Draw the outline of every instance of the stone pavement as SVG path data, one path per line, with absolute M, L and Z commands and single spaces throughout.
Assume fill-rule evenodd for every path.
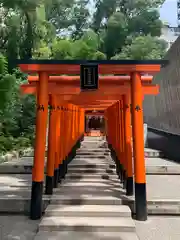
M 165 240 L 180 240 L 180 217 L 176 217 L 154 216 L 149 216 L 147 222 L 141 222 L 135 221 L 136 228 L 136 232 L 138 236 L 139 240 L 158 240 L 156 239 Z M 0 215 L 0 240 L 34 240 L 35 237 L 38 230 L 38 226 L 41 220 L 35 221 L 31 221 L 28 217 L 24 216 L 14 215 Z M 95 239 L 98 240 L 98 238 Z M 51 240 L 53 239 L 48 239 Z M 109 240 L 111 239 L 106 239 Z
M 100 154 L 102 158 L 98 158 L 98 163 L 96 158 L 91 158 L 91 154 L 87 158 L 77 153 L 76 158 L 68 165 L 68 173 L 69 177 L 56 189 L 54 194 L 51 199 L 51 203 L 47 208 L 39 226 L 37 235 L 36 235 L 35 240 L 61 239 L 70 240 L 72 239 L 77 240 L 113 239 L 111 240 L 138 240 L 136 232 L 135 223 L 131 216 L 131 211 L 129 207 L 124 205 L 120 198 L 115 199 L 112 195 L 105 194 L 107 189 L 113 191 L 114 187 L 120 188 L 120 184 L 116 175 L 112 170 L 110 175 L 110 179 L 102 179 L 102 174 L 106 174 L 106 169 L 112 162 L 110 156 L 104 154 L 107 151 L 102 148 Z M 85 140 L 82 144 L 81 149 L 88 147 L 88 152 L 92 151 L 92 157 L 94 151 L 100 152 L 101 139 L 90 142 Z M 73 174 L 72 169 L 76 173 L 79 169 L 84 176 L 80 174 L 74 178 L 70 178 Z M 89 163 L 89 158 L 91 159 Z
M 34 240 L 36 234 L 38 229 L 38 226 L 40 222 L 40 220 L 34 221 L 30 220 L 27 216 L 13 215 L 0 215 L 0 240 Z
M 105 146 L 101 147 L 104 141 L 99 137 L 98 143 L 92 138 L 85 138 L 85 142 L 82 144 L 82 148 L 78 152 L 76 157 L 71 163 L 68 168 L 68 173 L 65 181 L 54 192 L 53 197 L 44 196 L 44 209 L 51 202 L 46 211 L 46 217 L 45 221 L 40 224 L 40 230 L 52 229 L 56 231 L 55 235 L 51 235 L 52 239 L 62 237 L 66 239 L 72 239 L 64 232 L 57 233 L 57 228 L 59 231 L 62 224 L 66 226 L 66 230 L 78 230 L 74 238 L 81 239 L 88 239 L 83 231 L 92 231 L 97 234 L 88 234 L 89 239 L 119 239 L 119 229 L 125 229 L 129 231 L 129 225 L 123 225 L 120 219 L 127 218 L 124 222 L 131 223 L 130 229 L 134 229 L 135 225 L 129 220 L 129 215 L 130 211 L 123 204 L 129 205 L 133 212 L 133 197 L 129 198 L 125 196 L 125 192 L 116 176 L 115 171 L 112 167 L 113 163 Z M 158 157 L 146 157 L 147 186 L 148 212 L 156 214 L 180 214 L 180 194 L 177 190 L 180 186 L 179 175 L 179 164 L 168 161 Z M 30 171 L 25 174 L 0 174 L 0 212 L 28 212 L 31 192 L 31 176 Z M 22 167 L 22 163 L 31 166 L 32 164 L 32 158 L 29 157 L 21 159 L 18 163 L 9 163 L 0 165 L 1 173 L 5 165 L 17 169 L 17 165 Z M 128 239 L 128 236 L 134 235 L 133 232 L 122 234 L 122 239 Z M 109 232 L 104 235 L 102 226 L 106 226 Z M 78 226 L 74 226 L 74 219 L 79 218 Z M 37 236 L 37 240 L 44 239 L 43 233 Z M 86 221 L 85 215 L 91 218 L 92 221 Z M 101 219 L 100 223 L 94 224 L 97 218 Z M 109 176 L 108 180 L 103 179 L 104 174 Z M 83 155 L 87 148 L 90 154 Z M 119 224 L 114 223 L 113 218 L 117 219 Z M 76 206 L 72 205 L 68 206 L 71 202 L 75 202 Z M 143 231 L 139 231 L 138 236 L 143 235 Z M 108 221 L 102 220 L 102 217 L 110 219 Z M 135 222 L 137 229 L 140 224 Z M 166 175 L 175 172 L 176 175 Z M 145 224 L 151 224 L 148 220 Z M 64 215 L 66 219 L 60 218 Z M 111 231 L 115 232 L 113 236 Z M 103 204 L 103 208 L 99 207 Z M 49 221 L 47 218 L 51 220 L 49 225 Z M 109 222 L 113 223 L 110 226 Z M 149 150 L 151 153 L 153 150 Z M 171 239 L 176 240 L 176 238 Z
M 156 150 L 145 148 L 146 169 L 146 173 L 147 175 L 152 174 L 152 175 L 156 174 L 161 175 L 159 174 L 180 175 L 180 164 L 176 163 L 172 161 L 166 160 L 162 158 L 162 153 Z M 0 164 L 0 174 L 31 174 L 32 170 L 33 161 L 33 157 L 31 156 L 27 156 L 17 160 L 13 160 L 9 162 L 5 162 Z M 97 147 L 93 142 L 88 140 L 91 145 L 91 149 L 89 162 L 92 158 L 98 162 L 99 158 L 102 158 L 102 150 L 104 151 L 104 155 L 107 156 L 109 155 L 109 152 L 107 148 L 106 149 L 106 144 L 98 150 L 98 148 L 95 151 L 94 147 Z M 78 156 L 86 158 L 86 161 L 89 157 L 89 155 L 88 148 L 90 145 L 86 146 L 85 147 L 82 143 L 82 150 L 78 152 Z M 102 139 L 101 141 L 101 145 L 102 145 L 104 141 Z M 47 158 L 45 158 L 45 165 L 46 167 L 46 162 Z M 89 138 L 93 138 L 95 137 L 91 137 Z M 45 166 L 45 170 L 46 172 L 46 168 Z
M 91 181 L 95 181 L 95 185 L 99 184 L 106 189 L 107 194 L 112 198 L 112 201 L 123 197 L 123 201 L 131 207 L 132 211 L 134 211 L 132 202 L 134 198 L 129 198 L 125 196 L 125 192 L 119 184 L 118 180 L 114 183 L 113 192 L 108 190 L 107 181 L 103 179 L 104 174 L 110 176 L 115 173 L 111 166 L 113 163 L 110 158 L 108 149 L 105 146 L 104 141 L 101 136 L 98 143 L 93 139 L 98 139 L 93 137 L 85 137 L 86 144 L 82 143 L 82 148 L 76 153 L 78 154 L 75 160 L 73 160 L 69 167 L 67 179 L 61 186 L 61 191 L 70 191 L 73 186 L 74 182 L 71 175 L 80 175 L 81 172 L 82 179 L 76 180 L 76 184 L 87 184 L 91 185 Z M 147 191 L 148 209 L 149 213 L 153 213 L 158 214 L 162 213 L 171 214 L 180 214 L 180 191 L 176 191 L 180 188 L 179 173 L 180 175 L 180 164 L 157 157 L 150 157 L 146 159 L 147 183 Z M 33 157 L 24 157 L 18 161 L 13 161 L 8 163 L 0 164 L 0 212 L 28 212 L 31 192 L 31 173 Z M 44 208 L 50 203 L 50 197 L 44 195 Z M 7 174 L 4 173 L 7 168 L 11 168 L 12 174 Z M 22 169 L 29 169 L 29 171 L 24 171 L 22 175 L 17 166 Z M 83 166 L 77 168 L 77 164 L 82 162 L 83 158 Z M 153 149 L 146 149 L 146 153 L 150 151 L 152 156 Z M 86 178 L 86 183 L 84 183 L 83 177 L 87 177 Z M 107 164 L 107 158 L 110 161 L 110 165 Z M 72 187 L 67 185 L 72 183 Z M 86 171 L 85 176 L 82 172 Z M 104 151 L 103 157 L 102 155 L 102 151 Z M 96 180 L 94 180 L 98 178 L 98 184 Z M 154 155 L 157 155 L 157 150 Z M 74 166 L 76 161 L 76 167 Z M 91 178 L 93 173 L 93 179 Z M 91 150 L 86 150 L 91 148 Z
M 139 240 L 179 240 L 180 238 L 180 217 L 168 216 L 150 216 L 146 222 L 141 222 L 135 221 L 136 226 L 136 230 Z

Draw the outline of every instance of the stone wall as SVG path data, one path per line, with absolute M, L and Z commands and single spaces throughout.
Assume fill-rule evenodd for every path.
M 161 70 L 158 74 L 154 76 L 153 83 L 155 84 L 159 84 L 160 88 L 160 94 L 156 96 L 146 96 L 144 100 L 144 121 L 148 124 L 147 145 L 150 148 L 161 150 L 164 154 L 166 158 L 180 162 L 180 36 L 166 54 L 165 59 L 169 60 L 169 64 Z
M 173 133 L 180 135 L 180 36 L 172 46 L 166 54 L 165 59 L 168 59 L 170 61 L 168 65 L 161 70 L 158 74 L 154 76 L 153 84 L 160 84 L 160 94 L 156 96 L 146 96 L 144 100 L 144 119 L 148 126 L 168 132 Z

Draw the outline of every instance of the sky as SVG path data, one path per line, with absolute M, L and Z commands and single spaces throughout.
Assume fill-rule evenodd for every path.
M 166 21 L 171 25 L 169 26 L 176 27 L 177 25 L 177 0 L 166 0 L 162 7 L 161 6 L 160 12 L 161 20 Z

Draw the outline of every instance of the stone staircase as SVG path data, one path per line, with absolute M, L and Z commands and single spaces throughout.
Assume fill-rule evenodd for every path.
M 108 240 L 139 240 L 136 234 L 135 223 L 131 216 L 131 212 L 129 207 L 122 204 L 122 200 L 120 196 L 122 187 L 113 169 L 114 166 L 108 149 L 104 147 L 105 140 L 101 137 L 85 137 L 84 141 L 82 142 L 81 147 L 77 152 L 76 158 L 68 165 L 68 173 L 64 181 L 54 192 L 50 204 L 47 208 L 43 217 L 39 225 L 39 231 L 34 240 L 54 240 L 58 239 L 69 240 L 95 240 L 99 239 Z

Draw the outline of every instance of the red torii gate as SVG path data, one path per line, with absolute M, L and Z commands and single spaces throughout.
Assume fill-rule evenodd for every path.
M 37 111 L 36 136 L 36 140 L 34 161 L 32 190 L 31 207 L 31 219 L 37 219 L 41 217 L 42 195 L 42 188 L 44 176 L 44 168 L 45 136 L 46 130 L 48 102 L 57 106 L 59 102 L 69 106 L 69 103 L 78 105 L 87 110 L 105 110 L 107 139 L 112 150 L 116 152 L 116 157 L 117 173 L 120 177 L 122 181 L 127 180 L 127 195 L 133 195 L 133 189 L 132 154 L 129 153 L 131 144 L 131 113 L 132 115 L 132 125 L 134 141 L 133 142 L 134 159 L 135 181 L 135 192 L 136 218 L 139 220 L 147 220 L 146 188 L 145 165 L 144 161 L 143 120 L 142 101 L 145 94 L 158 94 L 159 89 L 157 85 L 150 85 L 153 76 L 141 76 L 141 74 L 153 74 L 160 71 L 161 65 L 167 63 L 167 61 L 137 61 L 133 60 L 107 61 L 68 61 L 34 60 L 26 61 L 20 60 L 18 63 L 22 71 L 28 73 L 38 73 L 40 77 L 34 76 L 28 76 L 29 84 L 22 85 L 21 88 L 24 93 L 37 94 L 37 104 L 44 107 L 44 111 Z M 99 64 L 99 74 L 125 74 L 129 76 L 100 76 L 99 85 L 99 89 L 94 92 L 81 92 L 79 82 L 80 76 L 49 76 L 53 74 L 64 75 L 62 74 L 76 75 L 80 75 L 80 64 Z M 84 129 L 78 130 L 77 142 L 82 137 Z M 63 151 L 63 157 L 67 157 L 67 151 L 68 147 L 66 145 L 66 152 L 61 146 L 61 151 Z M 82 114 L 77 118 L 82 121 L 84 117 L 84 112 L 80 110 Z M 130 112 L 130 104 L 133 105 Z M 86 102 L 85 97 L 89 99 Z M 49 142 L 52 149 L 52 143 Z M 50 117 L 53 118 L 53 113 Z M 48 95 L 50 95 L 50 102 Z M 64 113 L 65 117 L 68 115 Z M 62 167 L 60 163 L 59 167 Z

